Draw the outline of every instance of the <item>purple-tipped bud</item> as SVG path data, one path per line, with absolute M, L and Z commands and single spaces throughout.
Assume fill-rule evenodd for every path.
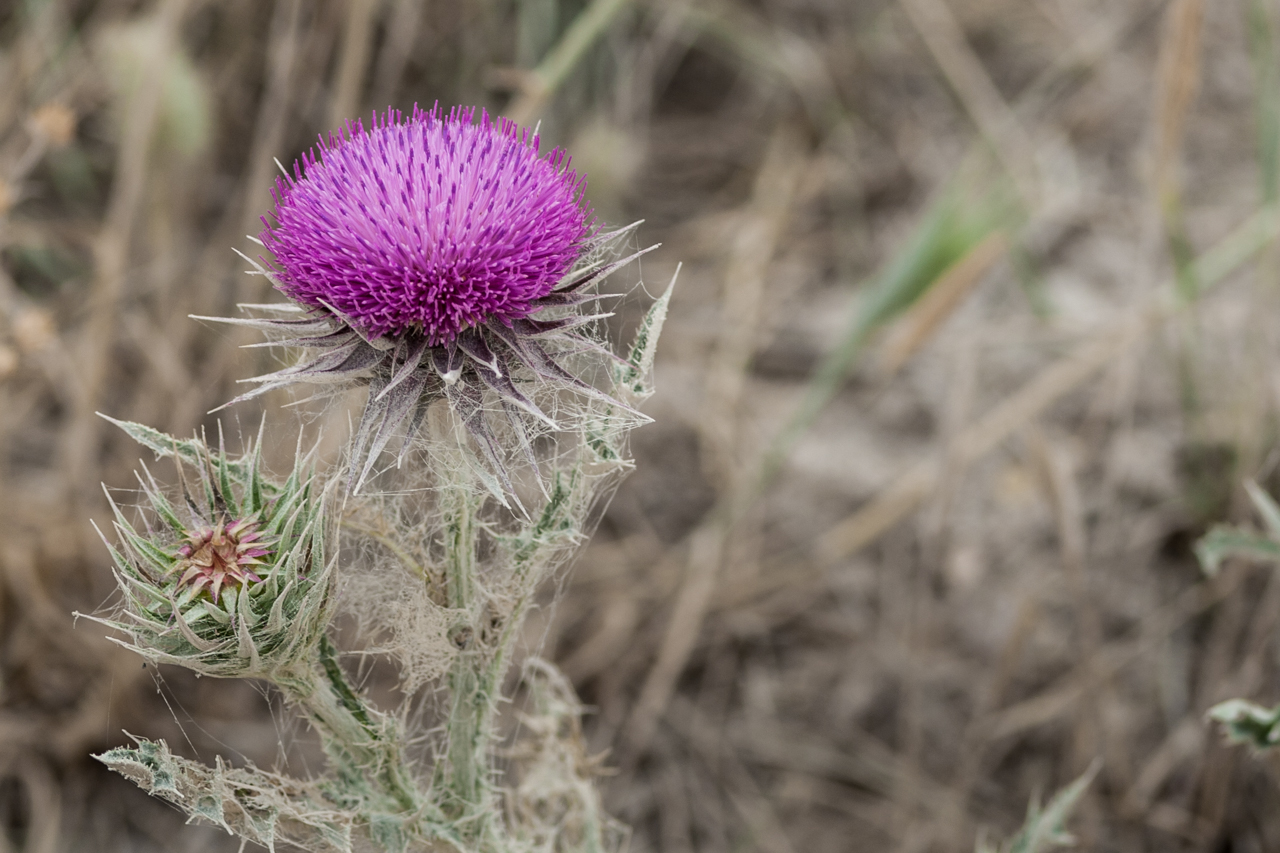
M 295 164 L 295 178 L 277 180 L 275 220 L 260 236 L 276 258 L 278 286 L 287 296 L 310 307 L 335 309 L 369 337 L 394 337 L 417 331 L 433 346 L 452 343 L 463 330 L 495 320 L 506 326 L 530 314 L 578 258 L 591 227 L 591 215 L 582 198 L 582 185 L 560 149 L 539 157 L 537 137 L 504 118 L 492 122 L 486 113 L 474 124 L 475 109 L 457 108 L 445 114 L 416 109 L 407 121 L 394 109 L 373 117 L 371 129 L 348 124 L 346 137 L 331 137 Z
M 223 522 L 188 533 L 186 540 L 177 550 L 178 560 L 171 573 L 182 573 L 178 583 L 191 586 L 198 591 L 207 590 L 216 604 L 219 600 L 222 587 L 229 585 L 242 586 L 249 582 L 261 583 L 261 578 L 252 571 L 254 567 L 262 564 L 261 557 L 269 555 L 270 551 L 262 547 L 256 521 L 242 518 L 228 524 Z

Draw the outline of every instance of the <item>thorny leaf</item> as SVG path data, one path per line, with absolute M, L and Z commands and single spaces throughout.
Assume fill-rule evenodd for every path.
M 680 271 L 678 267 L 667 289 L 648 310 L 638 329 L 625 366 L 615 367 L 615 380 L 618 386 L 624 388 L 629 396 L 637 402 L 642 401 L 654 392 L 650 383 L 657 345 L 667 313 L 675 282 Z
M 229 831 L 274 850 L 275 841 L 289 841 L 309 850 L 352 851 L 352 818 L 326 803 L 318 793 L 295 781 L 249 767 L 229 768 L 219 759 L 213 768 L 173 754 L 164 740 L 154 741 L 130 735 L 138 746 L 115 748 L 95 756 L 103 764 L 137 783 L 141 788 Z

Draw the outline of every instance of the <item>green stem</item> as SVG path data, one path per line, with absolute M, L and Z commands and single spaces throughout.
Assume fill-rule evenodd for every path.
M 459 650 L 450 675 L 452 705 L 447 723 L 448 786 L 458 818 L 465 820 L 467 835 L 476 840 L 488 834 L 492 817 L 488 782 L 489 764 L 489 744 L 492 732 L 493 696 L 484 686 L 485 655 L 481 647 L 476 624 L 476 550 L 477 534 L 475 515 L 479 507 L 478 500 L 464 484 L 450 488 L 445 498 L 449 503 L 450 522 L 447 531 L 445 568 L 447 597 L 451 608 L 464 614 L 463 620 L 454 626 L 450 636 Z
M 475 499 L 463 488 L 454 490 L 451 496 L 450 519 L 447 530 L 446 579 L 446 588 L 449 606 L 458 610 L 468 610 L 474 605 L 476 528 L 474 515 L 477 508 Z
M 277 683 L 296 704 L 301 707 L 320 733 L 325 750 L 334 764 L 339 780 L 355 794 L 361 794 L 367 780 L 373 783 L 374 802 L 368 803 L 378 810 L 412 812 L 419 811 L 421 797 L 403 754 L 394 722 L 366 704 L 348 682 L 338 662 L 336 650 L 327 636 L 323 636 L 319 646 L 319 673 L 313 665 L 289 677 L 277 679 Z
M 376 738 L 378 734 L 367 710 L 354 690 L 347 682 L 337 659 L 336 649 L 327 635 L 322 635 L 320 642 L 320 651 L 321 663 L 327 679 L 338 701 L 351 715 L 372 737 Z
M 495 653 L 485 668 L 478 686 L 481 694 L 491 703 L 498 695 L 507 672 L 515 641 L 527 610 L 529 596 L 523 596 L 518 601 L 504 624 Z

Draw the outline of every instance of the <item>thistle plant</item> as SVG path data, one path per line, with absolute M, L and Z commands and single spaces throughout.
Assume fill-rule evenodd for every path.
M 407 117 L 391 111 L 325 139 L 275 186 L 275 209 L 260 238 L 273 257 L 251 262 L 289 302 L 250 306 L 251 316 L 223 320 L 264 330 L 267 345 L 289 347 L 293 362 L 263 377 L 243 399 L 298 382 L 317 384 L 324 399 L 364 386 L 365 406 L 343 464 L 324 469 L 300 445 L 288 477 L 275 478 L 264 467 L 265 429 L 237 456 L 200 438 L 179 440 L 138 424 L 116 422 L 142 445 L 177 462 L 177 483 L 167 489 L 143 466 L 141 521 L 115 507 L 113 558 L 122 601 L 103 621 L 123 635 L 118 641 L 151 661 L 185 666 L 203 675 L 265 680 L 317 731 L 328 762 L 324 775 L 306 779 L 218 760 L 212 767 L 174 754 L 164 742 L 144 739 L 98 758 L 193 816 L 270 847 L 283 839 L 309 850 L 605 851 L 621 842 L 623 830 L 603 813 L 591 779 L 598 769 L 579 739 L 581 708 L 568 682 L 548 663 L 528 655 L 514 678 L 524 620 L 542 588 L 583 542 L 610 491 L 630 467 L 626 435 L 647 419 L 635 409 L 651 392 L 649 377 L 670 290 L 647 310 L 628 352 L 618 357 L 601 338 L 600 281 L 639 254 L 622 255 L 635 227 L 609 231 L 595 223 L 564 152 L 541 155 L 535 134 L 470 111 L 415 111 Z M 347 615 L 368 647 L 395 660 L 400 678 L 398 707 L 377 707 L 349 678 L 331 633 L 335 616 Z M 499 706 L 518 691 L 523 698 L 517 733 L 498 731 Z

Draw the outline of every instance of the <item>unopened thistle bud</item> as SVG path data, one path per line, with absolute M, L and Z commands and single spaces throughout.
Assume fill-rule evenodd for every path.
M 119 545 L 110 546 L 123 599 L 120 616 L 106 622 L 130 637 L 126 645 L 153 661 L 179 664 L 205 674 L 229 677 L 263 676 L 311 656 L 332 612 L 330 569 L 325 560 L 325 528 L 321 497 L 304 457 L 299 459 L 291 476 L 280 484 L 261 475 L 259 455 L 261 439 L 242 457 L 231 457 L 199 440 L 178 440 L 138 424 L 117 422 L 131 436 L 160 455 L 174 457 L 183 476 L 183 501 L 178 505 L 168 499 L 148 471 L 139 480 L 151 512 L 140 532 L 116 506 L 114 523 Z

